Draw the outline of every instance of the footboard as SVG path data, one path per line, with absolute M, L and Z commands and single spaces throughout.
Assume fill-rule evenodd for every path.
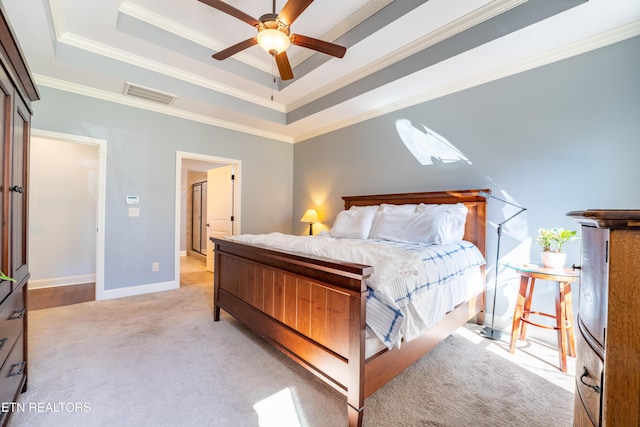
M 214 284 L 214 320 L 218 320 L 222 308 L 293 359 L 347 396 L 350 409 L 349 418 L 359 418 L 364 402 L 365 323 L 366 319 L 365 303 L 368 292 L 365 281 L 373 272 L 373 267 L 326 259 L 309 257 L 213 238 L 215 259 Z

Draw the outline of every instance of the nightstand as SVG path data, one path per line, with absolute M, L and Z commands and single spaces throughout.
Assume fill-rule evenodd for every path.
M 514 270 L 521 276 L 519 294 L 514 313 L 511 336 L 510 352 L 515 353 L 517 339 L 525 340 L 527 325 L 557 330 L 560 368 L 563 372 L 567 372 L 567 354 L 575 358 L 575 346 L 573 324 L 573 314 L 571 294 L 571 283 L 579 280 L 579 273 L 569 268 L 555 269 L 543 267 L 531 264 L 519 265 L 505 264 L 505 266 Z M 551 314 L 537 311 L 531 311 L 531 304 L 536 280 L 555 281 L 558 285 L 558 292 L 556 296 L 555 314 Z M 535 322 L 529 318 L 533 315 L 542 316 L 556 319 L 555 326 L 551 326 Z

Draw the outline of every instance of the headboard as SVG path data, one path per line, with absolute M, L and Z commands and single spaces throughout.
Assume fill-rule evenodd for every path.
M 474 243 L 485 257 L 486 235 L 486 198 L 480 195 L 480 192 L 490 193 L 490 189 L 475 189 L 471 190 L 459 190 L 428 192 L 391 194 L 359 196 L 348 196 L 342 197 L 346 211 L 352 206 L 363 206 L 385 204 L 393 204 L 397 205 L 406 204 L 417 204 L 421 203 L 430 204 L 448 204 L 463 203 L 468 209 L 467 220 L 466 220 L 464 240 Z

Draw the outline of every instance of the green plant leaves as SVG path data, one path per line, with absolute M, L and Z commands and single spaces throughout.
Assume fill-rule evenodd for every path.
M 10 281 L 15 282 L 15 279 L 12 278 L 7 276 L 2 272 L 0 270 L 0 280 L 4 281 L 6 280 Z
M 561 252 L 563 246 L 566 242 L 579 239 L 576 237 L 577 231 L 573 230 L 566 230 L 560 227 L 556 227 L 551 229 L 546 229 L 540 228 L 538 231 L 538 235 L 535 242 L 543 248 L 543 251 Z

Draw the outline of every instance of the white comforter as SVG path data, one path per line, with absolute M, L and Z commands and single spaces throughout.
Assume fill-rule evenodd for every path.
M 231 240 L 249 243 L 277 249 L 373 266 L 374 271 L 367 284 L 370 290 L 367 300 L 367 325 L 385 344 L 389 348 L 399 344 L 406 329 L 407 315 L 420 316 L 411 306 L 412 302 L 420 297 L 431 288 L 448 284 L 464 274 L 468 269 L 478 267 L 486 262 L 478 249 L 471 243 L 464 241 L 438 245 L 414 244 L 375 240 L 341 239 L 333 238 L 328 235 L 308 236 L 296 236 L 279 233 L 256 235 L 243 235 L 230 237 Z
M 306 236 L 297 236 L 278 233 L 268 233 L 270 234 L 253 235 L 247 234 L 233 237 L 230 239 L 277 249 L 362 264 L 376 267 L 367 285 L 376 291 L 392 285 L 393 281 L 401 278 L 413 278 L 419 276 L 418 280 L 423 280 L 425 273 L 420 267 L 420 257 L 416 254 L 369 240 L 345 239 L 332 238 L 328 235 Z

